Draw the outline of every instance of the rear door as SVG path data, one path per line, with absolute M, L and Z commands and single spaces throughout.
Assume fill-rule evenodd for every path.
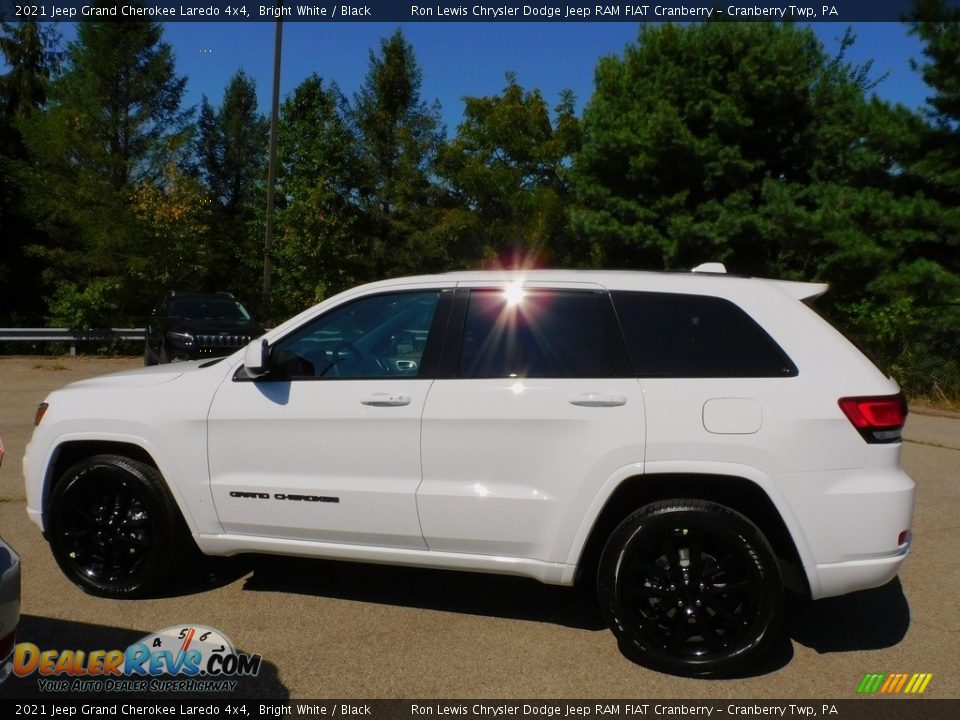
M 508 556 L 564 563 L 585 508 L 609 474 L 631 463 L 642 473 L 644 438 L 643 400 L 639 384 L 631 375 L 628 357 L 608 294 L 600 287 L 576 283 L 564 287 L 508 284 L 484 285 L 458 290 L 448 336 L 457 340 L 445 346 L 440 375 L 430 390 L 422 425 L 423 481 L 416 496 L 425 543 L 432 550 Z

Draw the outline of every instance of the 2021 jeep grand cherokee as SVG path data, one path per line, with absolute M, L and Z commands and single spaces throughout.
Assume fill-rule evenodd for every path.
M 29 515 L 42 528 L 65 575 L 91 593 L 117 597 L 142 595 L 166 578 L 191 542 L 206 554 L 275 553 L 525 575 L 553 584 L 596 583 L 602 611 L 625 650 L 651 667 L 693 675 L 729 674 L 758 657 L 778 631 L 785 584 L 820 598 L 881 585 L 895 575 L 909 548 L 914 484 L 900 469 L 900 431 L 907 412 L 897 386 L 802 301 L 825 292 L 827 286 L 697 273 L 531 271 L 522 274 L 470 272 L 382 281 L 342 293 L 284 323 L 225 360 L 160 366 L 74 383 L 51 394 L 41 406 L 24 462 Z

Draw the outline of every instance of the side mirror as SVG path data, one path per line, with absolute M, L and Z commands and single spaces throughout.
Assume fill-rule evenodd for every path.
M 244 350 L 243 363 L 248 375 L 252 377 L 256 377 L 266 374 L 269 368 L 269 346 L 267 340 L 262 338 L 257 338 L 249 343 Z

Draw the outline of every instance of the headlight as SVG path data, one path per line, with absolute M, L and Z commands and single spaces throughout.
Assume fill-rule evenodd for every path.
M 35 415 L 35 426 L 39 425 L 42 419 L 48 408 L 48 402 L 41 402 L 38 406 Z
M 192 347 L 195 343 L 195 339 L 193 335 L 189 333 L 167 331 L 166 336 L 167 340 L 176 345 L 187 348 Z

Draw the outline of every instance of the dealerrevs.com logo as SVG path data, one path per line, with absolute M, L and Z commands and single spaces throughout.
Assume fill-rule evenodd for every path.
M 19 643 L 15 648 L 13 672 L 18 677 L 38 676 L 38 686 L 41 691 L 56 692 L 231 692 L 236 689 L 238 677 L 258 675 L 262 656 L 238 652 L 228 638 L 216 629 L 198 625 L 183 625 L 164 629 L 146 636 L 124 650 L 42 650 L 33 643 Z

